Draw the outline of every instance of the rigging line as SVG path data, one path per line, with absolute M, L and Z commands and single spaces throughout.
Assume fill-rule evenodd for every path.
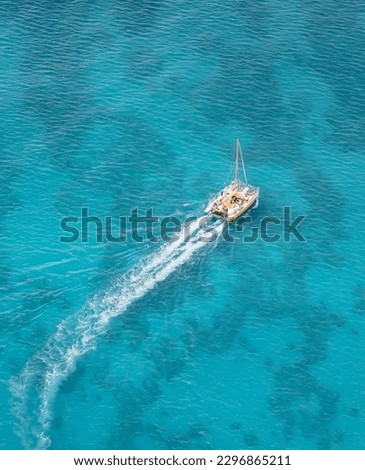
M 239 139 L 237 139 L 236 142 L 235 160 L 235 176 L 234 180 L 237 185 L 238 182 L 238 175 L 239 171 L 238 160 L 238 155 L 239 143 Z
M 242 152 L 241 146 L 239 146 L 240 158 L 241 158 L 242 166 L 244 174 L 246 185 L 248 181 L 247 180 L 247 176 L 244 163 Z
M 230 170 L 228 174 L 229 175 L 226 179 L 226 184 L 227 184 L 233 180 L 235 180 L 236 162 L 236 155 L 237 150 L 236 145 L 234 149 L 232 152 L 231 157 L 231 161 Z M 241 147 L 239 143 L 238 147 L 241 160 L 243 168 L 243 170 L 246 182 L 247 182 L 247 177 L 243 159 Z M 239 175 L 239 168 L 237 168 L 237 179 Z M 239 142 L 239 139 L 237 139 L 238 141 Z
M 226 185 L 234 179 L 234 175 L 235 161 L 235 151 L 233 150 L 231 157 L 231 161 L 230 170 L 228 175 L 229 175 L 226 179 Z

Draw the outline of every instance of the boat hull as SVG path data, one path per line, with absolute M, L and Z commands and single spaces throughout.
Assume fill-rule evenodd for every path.
M 229 222 L 233 222 L 251 208 L 252 208 L 259 198 L 260 189 L 247 184 L 241 187 L 242 191 L 239 191 L 231 186 L 226 187 L 223 191 L 209 202 L 205 212 L 215 216 L 221 219 Z
M 229 223 L 234 222 L 241 216 L 249 210 L 259 199 L 259 197 L 256 197 L 251 201 L 243 208 L 235 214 L 231 216 L 223 216 L 213 211 L 207 211 L 208 214 L 210 214 L 215 217 L 228 222 Z
M 258 197 L 256 197 L 245 206 L 242 210 L 237 212 L 237 213 L 230 217 L 225 218 L 228 222 L 232 222 L 236 221 L 239 217 L 249 210 L 258 200 Z

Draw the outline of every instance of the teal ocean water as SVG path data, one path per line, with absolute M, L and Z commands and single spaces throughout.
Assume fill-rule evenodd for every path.
M 363 2 L 309 1 L 154 1 L 0 1 L 0 170 L 1 184 L 0 261 L 1 323 L 0 346 L 1 448 L 106 449 L 363 449 L 365 445 L 365 314 L 364 237 L 361 223 L 364 215 L 365 13 Z M 61 243 L 60 220 L 67 216 L 79 216 L 82 206 L 97 217 L 129 215 L 135 206 L 144 211 L 151 207 L 157 216 L 202 216 L 207 199 L 226 182 L 235 138 L 241 138 L 250 182 L 261 187 L 260 206 L 251 213 L 253 226 L 266 216 L 282 217 L 283 206 L 290 207 L 293 215 L 307 215 L 299 229 L 307 241 L 243 243 L 243 233 L 233 226 L 234 243 L 225 242 L 222 231 L 214 244 L 202 244 L 195 235 L 185 244 L 180 239 L 171 244 L 146 242 L 98 243 L 93 235 L 88 242 Z

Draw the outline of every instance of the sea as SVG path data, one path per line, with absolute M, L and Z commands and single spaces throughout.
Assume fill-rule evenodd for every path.
M 328 0 L 137 0 L 0 1 L 0 292 L 1 296 L 0 337 L 0 449 L 365 449 L 365 276 L 364 272 L 365 84 L 365 3 Z M 248 216 L 228 226 L 213 220 L 208 229 L 203 218 L 206 202 L 228 182 L 236 138 L 240 139 L 249 182 L 261 188 L 259 205 Z M 132 224 L 131 217 L 144 215 L 153 210 L 155 237 L 147 236 L 146 222 Z M 82 214 L 88 213 L 87 231 L 81 230 Z M 192 227 L 189 237 L 173 227 Z

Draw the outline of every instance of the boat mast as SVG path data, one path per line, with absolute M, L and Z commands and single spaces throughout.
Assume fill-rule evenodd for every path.
M 236 151 L 235 168 L 235 176 L 234 180 L 237 186 L 238 180 L 238 166 L 239 148 L 239 139 L 237 139 L 236 142 Z
M 239 147 L 239 151 L 242 164 L 243 171 L 245 179 L 245 181 L 246 185 L 248 181 L 247 182 L 247 178 L 244 162 L 242 152 L 241 146 L 239 145 L 239 141 L 237 140 Z M 238 164 L 238 156 L 237 158 L 237 166 Z M 238 169 L 237 172 L 238 174 Z

